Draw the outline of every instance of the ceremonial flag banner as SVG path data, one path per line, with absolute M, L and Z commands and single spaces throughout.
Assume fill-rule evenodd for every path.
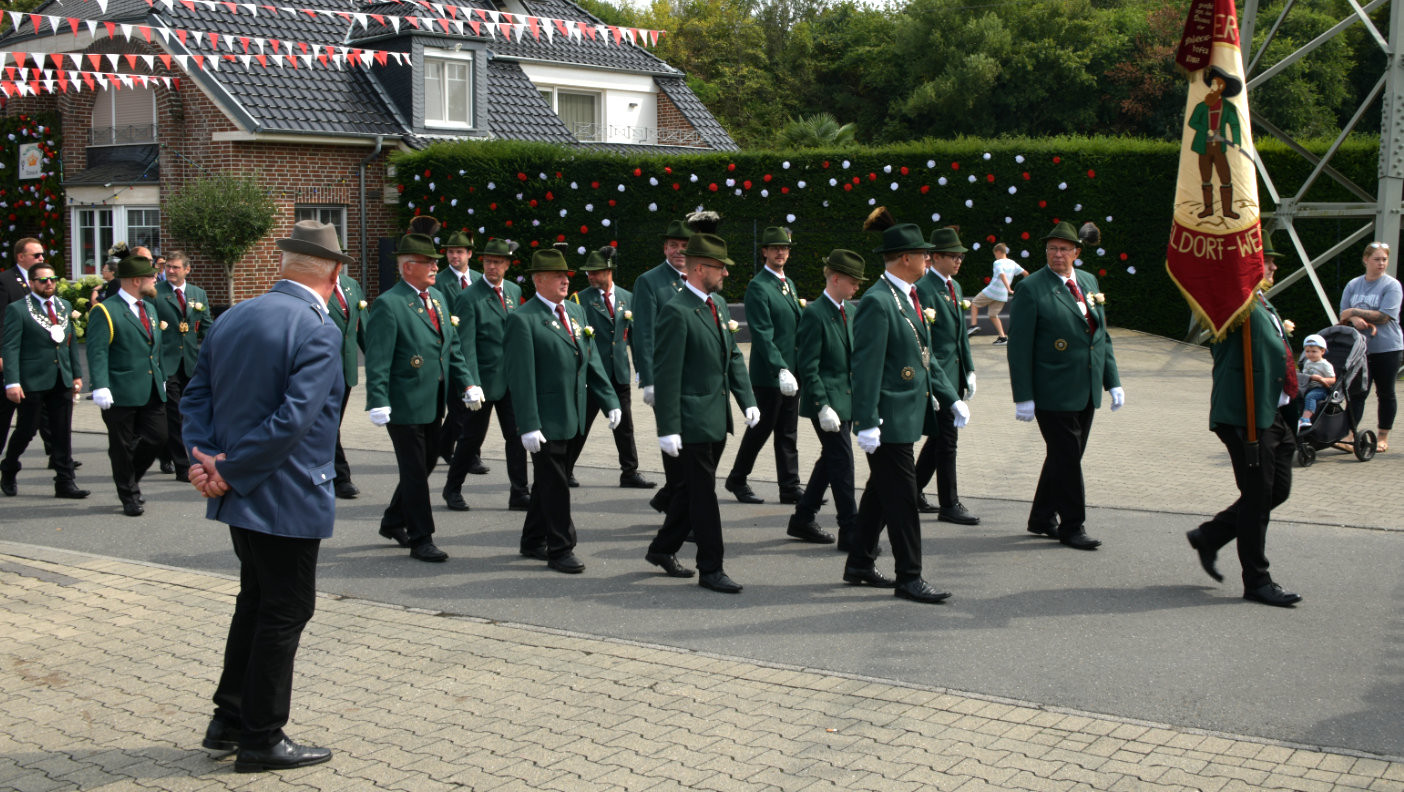
M 1193 0 L 1176 60 L 1190 77 L 1171 233 L 1167 253 L 1167 270 L 1200 320 L 1218 341 L 1248 313 L 1255 291 L 1263 281 L 1262 244 L 1253 141 L 1234 0 Z

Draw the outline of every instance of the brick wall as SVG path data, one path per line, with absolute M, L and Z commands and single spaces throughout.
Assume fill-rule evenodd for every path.
M 677 132 L 695 132 L 695 127 L 689 122 L 667 94 L 660 90 L 656 95 L 657 101 L 657 126 L 660 131 L 665 130 Z M 684 143 L 669 141 L 668 145 L 688 145 L 703 148 L 708 148 L 700 139 L 695 143 Z

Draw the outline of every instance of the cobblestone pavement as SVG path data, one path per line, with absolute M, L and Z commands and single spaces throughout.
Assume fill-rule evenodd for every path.
M 804 669 L 472 619 L 323 596 L 300 650 L 291 732 L 295 738 L 335 749 L 331 763 L 279 774 L 237 775 L 228 760 L 198 748 L 236 583 L 227 577 L 0 542 L 0 629 L 6 637 L 0 680 L 7 697 L 0 711 L 0 788 L 16 790 L 410 790 L 807 790 L 1209 790 L 1404 790 L 1404 764 L 1387 759 L 1258 741 Z

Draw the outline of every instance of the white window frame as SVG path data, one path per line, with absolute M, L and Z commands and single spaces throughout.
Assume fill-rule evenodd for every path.
M 338 239 L 344 251 L 347 247 L 347 209 L 346 205 L 326 204 L 299 204 L 294 206 L 294 222 L 308 219 L 333 225 L 337 229 Z
M 582 89 L 568 86 L 545 86 L 537 85 L 538 89 L 553 111 L 560 118 L 559 97 L 561 93 L 577 96 L 587 96 L 595 99 L 595 120 L 592 122 L 596 133 L 593 137 L 583 137 L 574 129 L 570 129 L 571 134 L 579 140 L 589 142 L 601 142 L 608 139 L 604 115 L 605 111 L 605 92 L 601 90 Z
M 461 52 L 428 49 L 424 51 L 424 70 L 419 76 L 424 94 L 424 127 L 470 130 L 475 128 L 476 109 L 475 105 L 476 95 L 475 87 L 477 64 L 472 52 Z M 468 73 L 466 84 L 468 117 L 465 121 L 443 118 L 429 118 L 429 85 L 428 66 L 435 64 L 458 63 L 467 65 Z M 448 95 L 441 96 L 446 115 L 448 104 Z
M 155 90 L 149 87 L 124 88 L 120 90 L 109 87 L 98 93 L 94 103 L 89 125 L 89 144 L 93 146 L 106 146 L 156 143 L 157 120 Z M 117 140 L 122 129 L 117 126 L 117 104 L 136 100 L 132 98 L 144 95 L 150 102 L 150 137 L 141 139 Z M 109 133 L 105 140 L 98 140 L 96 132 L 100 129 Z M 105 126 L 98 127 L 100 120 Z
M 71 240 L 70 271 L 73 277 L 99 274 L 106 257 L 107 249 L 117 242 L 127 242 L 131 247 L 136 245 L 129 237 L 128 213 L 134 211 L 156 211 L 158 221 L 158 243 L 153 249 L 153 255 L 159 255 L 159 229 L 160 207 L 156 205 L 97 204 L 93 205 L 78 205 L 71 207 L 70 220 L 73 231 Z M 106 240 L 99 231 L 97 236 L 94 259 L 90 265 L 83 260 L 83 227 L 80 221 L 83 211 L 111 211 L 111 236 Z

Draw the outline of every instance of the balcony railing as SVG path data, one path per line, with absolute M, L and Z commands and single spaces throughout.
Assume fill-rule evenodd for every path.
M 578 123 L 569 125 L 574 136 L 579 140 L 589 142 L 622 142 L 642 144 L 654 142 L 660 145 L 705 146 L 703 139 L 695 130 L 667 129 L 662 128 L 655 130 L 649 127 L 626 125 L 604 125 L 596 123 Z M 601 132 L 607 132 L 608 137 L 602 136 Z

